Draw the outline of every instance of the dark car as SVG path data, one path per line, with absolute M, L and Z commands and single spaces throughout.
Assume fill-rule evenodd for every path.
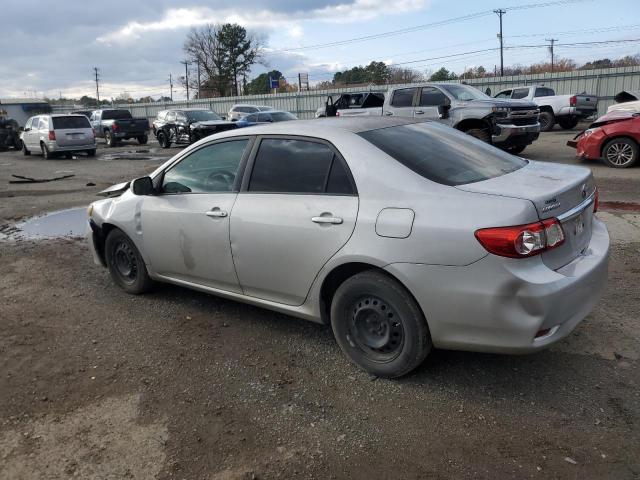
M 261 124 L 295 120 L 299 120 L 296 116 L 289 112 L 283 111 L 269 111 L 250 114 L 234 123 L 239 127 L 244 127 Z
M 167 110 L 159 112 L 156 119 L 153 123 L 153 131 L 161 147 L 165 148 L 169 148 L 172 143 L 188 145 L 210 135 L 220 132 L 232 129 L 237 128 L 234 122 L 226 121 L 213 111 L 205 109 L 194 109 Z
M 136 139 L 141 144 L 146 144 L 148 140 L 149 123 L 147 118 L 134 118 L 129 110 L 119 109 L 93 110 L 90 120 L 92 126 L 95 131 L 97 137 L 104 138 L 108 147 L 115 147 L 121 140 Z
M 91 110 L 79 110 L 75 111 L 72 111 L 71 114 L 85 115 L 89 120 L 91 118 L 93 111 Z

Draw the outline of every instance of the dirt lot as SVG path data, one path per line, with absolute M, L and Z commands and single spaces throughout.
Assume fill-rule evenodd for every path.
M 597 308 L 568 339 L 534 356 L 507 356 L 435 351 L 417 372 L 396 382 L 371 378 L 345 361 L 334 341 L 329 328 L 173 286 L 160 286 L 153 294 L 131 297 L 114 286 L 105 270 L 93 265 L 83 241 L 71 238 L 43 241 L 21 240 L 12 234 L 15 222 L 29 215 L 88 204 L 103 187 L 147 173 L 176 151 L 132 144 L 115 149 L 100 148 L 98 157 L 48 161 L 11 152 L 0 153 L 0 232 L 6 237 L 0 244 L 0 479 L 64 478 L 259 479 L 284 478 L 369 478 L 394 479 L 503 478 L 640 479 L 640 168 L 613 170 L 599 164 L 590 164 L 601 190 L 602 217 L 609 226 L 613 243 L 608 292 Z M 548 161 L 578 163 L 564 143 L 574 134 L 557 130 L 544 136 L 522 156 Z M 9 185 L 12 173 L 41 178 L 70 174 L 75 177 L 50 183 Z

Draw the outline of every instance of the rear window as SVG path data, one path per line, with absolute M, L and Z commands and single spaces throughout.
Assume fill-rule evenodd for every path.
M 63 129 L 70 129 L 91 128 L 89 121 L 86 116 L 69 116 L 67 117 L 53 117 L 53 126 L 54 130 Z
M 102 114 L 102 119 L 105 120 L 131 119 L 132 117 L 131 113 L 127 110 L 105 110 Z
M 468 135 L 446 126 L 434 123 L 417 123 L 361 132 L 359 135 L 393 158 L 420 175 L 437 183 L 453 186 L 482 181 L 503 175 L 519 169 L 528 164 L 525 160 L 502 151 Z

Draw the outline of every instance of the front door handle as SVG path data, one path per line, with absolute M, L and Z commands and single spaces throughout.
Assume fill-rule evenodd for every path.
M 385 115 L 388 116 L 392 116 L 393 114 L 393 112 L 385 112 Z
M 217 207 L 205 213 L 205 214 L 210 217 L 225 217 L 227 216 L 227 212 L 221 210 Z
M 312 219 L 311 219 L 314 223 L 325 224 L 341 224 L 343 223 L 343 219 L 338 217 L 320 216 L 316 217 L 312 217 Z

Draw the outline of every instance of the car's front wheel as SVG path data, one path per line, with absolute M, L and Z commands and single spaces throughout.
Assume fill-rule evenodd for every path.
M 539 119 L 540 129 L 541 132 L 547 132 L 552 130 L 556 122 L 554 114 L 548 111 L 541 111 L 539 115 Z
M 161 148 L 168 148 L 171 146 L 171 142 L 166 132 L 162 131 L 159 131 L 157 135 L 157 139 L 159 144 Z
M 143 259 L 135 245 L 128 236 L 118 229 L 113 229 L 108 233 L 105 243 L 105 259 L 111 275 L 116 284 L 128 293 L 135 294 L 140 294 L 150 290 L 153 282 L 149 276 Z
M 337 343 L 350 360 L 367 371 L 377 376 L 391 378 L 402 376 L 413 370 L 421 364 L 431 349 L 432 343 L 427 323 L 418 305 L 409 292 L 397 281 L 380 272 L 372 271 L 365 271 L 347 279 L 337 290 L 331 303 L 331 324 Z
M 609 166 L 616 168 L 627 168 L 633 166 L 638 161 L 639 153 L 638 145 L 632 140 L 628 138 L 617 138 L 608 142 L 603 148 L 603 157 Z

